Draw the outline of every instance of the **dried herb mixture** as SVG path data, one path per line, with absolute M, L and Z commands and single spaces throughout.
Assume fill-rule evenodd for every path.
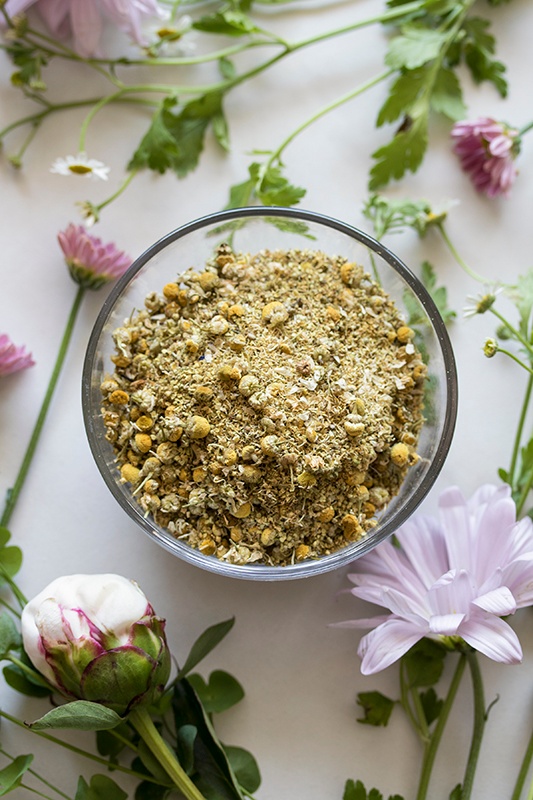
M 326 555 L 365 535 L 377 524 L 376 515 L 398 491 L 409 467 L 416 462 L 426 368 L 413 342 L 413 333 L 388 295 L 359 266 L 343 258 L 309 250 L 263 250 L 254 255 L 236 253 L 224 244 L 202 272 L 191 269 L 146 298 L 144 309 L 134 313 L 115 333 L 114 374 L 102 382 L 103 416 L 108 440 L 113 444 L 122 481 L 128 483 L 141 508 L 171 534 L 204 553 L 236 564 L 259 563 L 282 565 Z

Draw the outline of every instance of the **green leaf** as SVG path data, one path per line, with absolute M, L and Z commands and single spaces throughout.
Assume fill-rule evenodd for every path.
M 408 682 L 410 687 L 428 687 L 436 684 L 441 677 L 447 652 L 440 644 L 433 640 L 424 638 L 412 647 L 402 658 L 407 670 Z
M 261 783 L 261 775 L 256 760 L 250 752 L 242 748 L 233 746 L 224 745 L 224 749 L 236 777 L 240 785 L 249 793 L 256 792 Z
M 305 189 L 296 186 L 290 183 L 282 174 L 281 166 L 270 165 L 259 169 L 258 178 L 255 189 L 258 198 L 264 206 L 292 206 L 298 203 L 306 193 Z
M 126 747 L 125 743 L 107 730 L 98 730 L 96 733 L 96 738 L 97 750 L 100 755 L 108 757 L 114 763 L 118 756 Z M 122 724 L 113 729 L 113 730 L 120 734 L 121 738 L 129 740 L 131 738 L 129 725 Z
M 250 178 L 243 182 L 230 187 L 229 200 L 225 207 L 226 209 L 235 208 L 241 208 L 250 205 L 253 194 L 256 181 L 255 178 Z
M 519 276 L 515 285 L 507 289 L 506 293 L 514 303 L 519 313 L 519 330 L 522 335 L 529 340 L 530 336 L 530 330 L 533 305 L 533 270 L 530 270 L 523 275 Z
M 489 33 L 490 21 L 476 17 L 468 17 L 465 22 L 463 28 L 463 39 L 461 43 L 461 52 L 476 84 L 487 80 L 493 84 L 502 97 L 507 97 L 508 86 L 504 74 L 506 70 L 505 65 L 493 57 L 495 50 L 495 38 Z
M 433 687 L 431 687 L 426 691 L 420 693 L 420 698 L 427 724 L 430 725 L 438 718 L 443 706 L 443 700 L 437 697 L 437 695 Z
M 373 153 L 373 157 L 376 161 L 370 172 L 369 189 L 375 190 L 388 183 L 393 179 L 401 179 L 407 170 L 415 173 L 422 161 L 428 144 L 427 119 L 428 114 L 424 113 L 416 119 L 408 119 L 402 128 L 389 143 L 381 147 Z
M 463 100 L 461 87 L 458 78 L 452 70 L 444 68 L 440 68 L 438 72 L 433 88 L 430 101 L 433 110 L 446 116 L 450 119 L 456 121 L 465 117 L 466 113 L 466 107 Z
M 222 110 L 222 94 L 218 92 L 209 92 L 183 106 L 180 111 L 176 98 L 166 98 L 154 116 L 151 125 L 129 163 L 128 169 L 138 169 L 146 167 L 163 174 L 167 169 L 173 169 L 180 178 L 196 168 L 203 146 L 206 131 L 210 124 L 215 125 L 217 138 L 226 146 L 228 137 Z
M 0 797 L 5 795 L 12 791 L 20 785 L 23 775 L 29 768 L 33 760 L 33 754 L 17 756 L 9 765 L 0 770 Z
M 356 783 L 351 779 L 346 782 L 344 789 L 343 800 L 383 800 L 383 795 L 375 788 L 369 790 L 368 793 L 363 783 L 359 779 Z M 391 797 L 389 800 L 393 800 Z
M 238 37 L 241 36 L 261 32 L 261 28 L 256 25 L 250 17 L 241 11 L 230 9 L 226 9 L 210 15 L 203 16 L 191 25 L 194 29 L 209 33 Z
M 196 728 L 197 734 L 194 743 L 194 764 L 192 776 L 197 787 L 207 800 L 243 800 L 238 781 L 222 746 L 216 735 L 211 723 L 196 694 L 187 679 L 182 679 L 174 685 L 173 709 L 176 731 L 186 725 L 191 725 Z
M 176 752 L 178 757 L 179 762 L 188 775 L 192 774 L 194 763 L 194 744 L 197 734 L 197 728 L 193 725 L 188 724 L 182 726 L 177 732 L 176 738 L 177 742 Z
M 439 55 L 441 48 L 447 41 L 448 34 L 440 31 L 414 24 L 404 26 L 401 34 L 392 39 L 384 62 L 393 69 L 413 69 L 421 66 L 434 59 Z
M 219 71 L 222 77 L 227 80 L 231 80 L 235 78 L 237 73 L 234 63 L 232 60 L 226 57 L 221 57 L 218 62 Z
M 20 569 L 23 557 L 21 549 L 16 546 L 5 546 L 0 549 L 0 563 L 9 577 L 14 577 Z M 0 574 L 0 584 L 5 583 L 5 581 Z
M 0 660 L 5 659 L 8 654 L 11 650 L 16 650 L 20 648 L 22 641 L 21 636 L 12 617 L 6 612 L 0 613 Z
M 102 730 L 116 728 L 123 720 L 115 711 L 99 704 L 81 700 L 77 700 L 53 709 L 42 717 L 27 726 L 34 730 L 40 730 L 62 728 L 85 730 Z
M 0 526 L 0 548 L 3 548 L 7 543 L 11 537 L 11 535 L 10 531 L 6 528 L 2 526 Z
M 75 797 L 75 800 L 127 800 L 128 794 L 109 777 L 105 775 L 96 774 L 91 777 L 90 784 L 87 784 L 84 778 L 80 776 Z
M 10 664 L 3 668 L 3 673 L 6 683 L 14 690 L 26 696 L 37 697 L 41 698 L 49 696 L 52 692 L 51 686 L 46 685 L 39 673 L 35 673 L 35 680 L 31 680 L 28 674 L 20 669 L 20 667 L 14 664 Z
M 371 691 L 358 693 L 357 698 L 357 702 L 362 708 L 364 713 L 364 717 L 356 719 L 358 722 L 375 726 L 385 726 L 388 724 L 395 702 L 378 691 Z
M 452 791 L 449 796 L 449 800 L 462 800 L 462 786 L 461 784 L 457 784 Z
M 427 70 L 424 66 L 419 68 L 402 72 L 393 83 L 390 89 L 389 95 L 380 110 L 376 122 L 376 126 L 379 127 L 388 122 L 393 122 L 408 113 L 416 101 L 427 78 Z
M 215 670 L 210 675 L 207 684 L 199 674 L 189 675 L 188 680 L 198 695 L 204 708 L 207 713 L 220 713 L 228 709 L 239 702 L 244 696 L 244 691 L 241 685 L 233 676 L 226 672 L 221 670 Z
M 434 267 L 427 261 L 422 262 L 421 274 L 422 282 L 427 289 L 437 308 L 444 322 L 449 323 L 457 316 L 455 311 L 451 310 L 448 306 L 447 289 L 441 286 L 437 286 L 437 276 Z
M 221 642 L 233 627 L 235 621 L 234 617 L 227 620 L 209 627 L 202 633 L 194 643 L 184 664 L 180 670 L 177 679 L 179 681 L 184 677 L 204 658 Z

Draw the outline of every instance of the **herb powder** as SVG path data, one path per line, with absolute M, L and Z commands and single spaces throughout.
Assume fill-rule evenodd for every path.
M 327 555 L 366 535 L 377 523 L 376 516 L 398 492 L 408 470 L 417 460 L 416 447 L 421 426 L 426 368 L 413 341 L 413 333 L 387 293 L 358 264 L 310 250 L 263 250 L 254 255 L 234 252 L 223 244 L 201 272 L 191 269 L 146 298 L 144 310 L 135 312 L 115 333 L 114 373 L 101 384 L 106 438 L 113 444 L 122 481 L 130 484 L 135 499 L 156 523 L 201 552 L 239 565 L 254 562 L 278 566 Z

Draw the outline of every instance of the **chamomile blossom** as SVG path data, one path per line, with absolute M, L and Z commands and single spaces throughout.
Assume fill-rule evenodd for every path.
M 76 156 L 68 155 L 65 157 L 59 157 L 53 163 L 50 169 L 52 173 L 58 174 L 66 176 L 71 175 L 79 175 L 98 180 L 107 180 L 110 168 L 102 162 L 88 157 L 86 153 L 81 152 Z

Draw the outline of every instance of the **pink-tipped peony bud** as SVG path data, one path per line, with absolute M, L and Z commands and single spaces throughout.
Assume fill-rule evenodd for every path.
M 24 647 L 33 664 L 60 692 L 68 697 L 100 703 L 124 716 L 134 708 L 152 703 L 163 690 L 170 674 L 170 656 L 164 632 L 164 620 L 156 616 L 148 600 L 136 584 L 118 574 L 66 576 L 56 579 L 26 605 L 22 613 L 21 626 Z

